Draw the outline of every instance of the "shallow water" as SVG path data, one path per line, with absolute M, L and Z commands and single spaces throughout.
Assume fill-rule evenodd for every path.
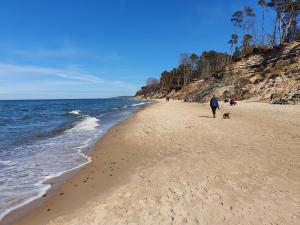
M 23 205 L 41 196 L 50 188 L 50 184 L 44 184 L 45 181 L 86 164 L 91 160 L 86 150 L 109 128 L 126 118 L 140 106 L 149 103 L 132 99 L 123 99 L 113 98 L 111 99 L 73 100 L 38 100 L 16 101 L 0 101 L 0 210 L 0 220 L 10 211 Z

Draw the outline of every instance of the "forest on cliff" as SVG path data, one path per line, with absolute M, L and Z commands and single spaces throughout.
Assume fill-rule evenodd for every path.
M 148 97 L 155 95 L 160 97 L 164 97 L 170 93 L 179 91 L 188 86 L 201 80 L 203 85 L 213 85 L 218 79 L 222 78 L 226 70 L 233 67 L 238 62 L 253 55 L 262 54 L 266 57 L 269 53 L 273 53 L 278 49 L 282 50 L 284 46 L 295 41 L 300 40 L 300 28 L 299 24 L 300 4 L 300 0 L 259 0 L 257 3 L 261 9 L 260 21 L 257 21 L 257 15 L 251 7 L 247 6 L 234 12 L 230 18 L 234 32 L 231 34 L 227 44 L 229 49 L 227 53 L 213 51 L 205 51 L 199 55 L 195 53 L 182 53 L 179 57 L 179 65 L 175 68 L 169 71 L 165 70 L 160 75 L 160 79 L 149 77 L 146 83 L 146 86 L 136 93 L 137 96 Z M 272 30 L 265 30 L 265 18 L 268 13 L 274 16 L 274 22 Z M 277 58 L 280 51 L 275 54 Z M 295 51 L 296 57 L 299 52 Z

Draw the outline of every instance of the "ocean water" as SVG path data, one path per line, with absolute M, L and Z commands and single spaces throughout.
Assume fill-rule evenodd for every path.
M 118 98 L 113 98 L 109 99 L 73 100 L 40 100 L 8 101 L 0 101 L 0 216 L 0 221 L 8 212 L 42 196 L 51 186 L 44 183 L 48 179 L 62 175 L 68 171 L 73 170 L 91 161 L 88 151 L 88 148 L 92 146 L 104 133 L 109 128 L 126 118 L 139 107 L 150 102 L 132 99 Z

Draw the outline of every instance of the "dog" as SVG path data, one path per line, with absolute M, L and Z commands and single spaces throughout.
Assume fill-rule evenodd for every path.
M 230 113 L 224 113 L 223 115 L 223 119 L 230 119 Z

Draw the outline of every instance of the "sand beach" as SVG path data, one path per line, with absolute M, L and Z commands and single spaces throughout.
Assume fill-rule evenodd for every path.
M 44 201 L 41 205 L 12 224 L 16 225 L 93 225 L 136 224 L 145 225 L 172 224 L 176 225 L 193 224 L 300 224 L 300 105 L 273 105 L 257 102 L 240 102 L 233 107 L 221 102 L 221 108 L 217 113 L 217 118 L 213 119 L 208 104 L 188 103 L 170 100 L 170 102 L 158 101 L 146 107 L 111 129 L 96 145 L 92 155 L 92 162 L 79 170 L 74 176 L 67 180 L 55 191 L 54 196 Z M 226 112 L 232 113 L 230 120 L 224 120 L 221 115 Z

